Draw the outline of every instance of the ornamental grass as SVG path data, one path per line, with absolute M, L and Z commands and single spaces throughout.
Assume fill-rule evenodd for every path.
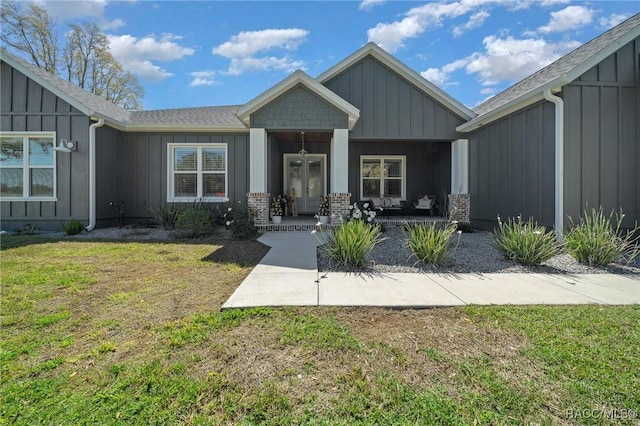
M 498 227 L 494 232 L 494 238 L 497 249 L 510 259 L 524 265 L 538 265 L 551 258 L 560 252 L 561 248 L 561 244 L 557 241 L 554 234 L 546 231 L 545 226 L 539 226 L 531 217 L 528 222 L 523 222 L 521 216 L 514 219 L 510 218 L 504 223 L 498 216 Z
M 361 220 L 356 220 L 349 222 L 345 222 L 328 234 L 327 240 L 323 247 L 329 258 L 343 266 L 353 267 L 364 266 L 368 257 L 376 245 L 382 240 L 380 227 L 379 225 L 367 223 Z
M 438 265 L 444 263 L 450 250 L 452 241 L 452 236 L 456 233 L 461 234 L 461 231 L 457 233 L 457 223 L 451 223 L 444 227 L 436 226 L 436 222 L 435 223 L 419 224 L 408 225 L 404 227 L 405 238 L 409 247 L 416 258 L 424 263 Z
M 640 229 L 637 224 L 631 229 L 625 230 L 621 228 L 624 217 L 622 210 L 617 212 L 612 211 L 607 218 L 602 208 L 596 209 L 592 208 L 590 212 L 585 211 L 577 224 L 569 217 L 570 229 L 565 234 L 567 251 L 580 263 L 604 266 L 614 262 L 633 263 L 640 252 L 639 242 L 640 236 Z

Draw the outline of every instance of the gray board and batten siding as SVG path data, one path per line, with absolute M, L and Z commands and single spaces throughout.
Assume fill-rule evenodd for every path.
M 77 141 L 77 150 L 71 154 L 56 153 L 56 161 L 57 201 L 0 201 L 0 215 L 3 229 L 13 229 L 28 223 L 44 229 L 62 230 L 61 224 L 72 218 L 87 221 L 89 208 L 88 201 L 88 142 L 90 121 L 88 117 L 51 92 L 2 61 L 0 72 L 0 132 L 55 132 L 56 143 L 62 138 Z
M 575 219 L 587 208 L 602 206 L 607 214 L 613 209 L 622 208 L 626 216 L 624 226 L 631 227 L 635 221 L 640 221 L 640 40 L 636 38 L 564 87 L 558 95 L 564 99 L 564 214 Z M 494 227 L 498 213 L 503 218 L 521 215 L 525 218 L 532 216 L 541 224 L 552 228 L 554 215 L 554 130 L 555 126 L 554 107 L 550 102 L 543 101 L 473 132 L 469 136 L 469 179 L 471 198 L 471 221 L 474 226 L 485 229 Z
M 368 55 L 362 60 L 325 82 L 326 87 L 360 110 L 360 117 L 349 136 L 351 140 L 411 140 L 450 141 L 462 137 L 454 129 L 466 121 L 439 103 L 385 65 Z
M 167 200 L 167 147 L 168 143 L 201 144 L 227 144 L 227 171 L 229 204 L 242 209 L 246 208 L 246 195 L 249 191 L 248 182 L 249 157 L 248 152 L 249 138 L 247 133 L 236 134 L 163 132 L 161 133 L 125 133 L 117 145 L 116 192 L 118 202 L 124 202 L 125 218 L 134 219 L 147 218 L 151 216 L 150 209 L 158 207 Z

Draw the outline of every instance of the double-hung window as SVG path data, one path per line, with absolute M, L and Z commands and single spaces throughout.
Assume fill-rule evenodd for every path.
M 227 144 L 168 144 L 168 201 L 178 202 L 199 200 L 206 201 L 228 201 L 227 150 Z
M 405 198 L 406 176 L 406 170 L 405 166 L 406 156 L 361 156 L 360 168 L 361 184 L 361 199 L 379 198 Z
M 0 199 L 5 200 L 26 200 L 41 201 L 55 200 L 56 192 L 55 151 L 55 133 L 49 132 L 2 132 L 0 136 Z

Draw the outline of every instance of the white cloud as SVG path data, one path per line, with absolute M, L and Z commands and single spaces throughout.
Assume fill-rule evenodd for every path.
M 304 41 L 309 32 L 303 29 L 291 28 L 289 29 L 269 29 L 258 31 L 241 32 L 231 37 L 230 40 L 213 48 L 212 53 L 228 58 L 231 62 L 227 72 L 234 75 L 238 75 L 248 71 L 265 71 L 271 69 L 283 70 L 289 72 L 304 67 L 304 61 L 295 60 L 286 55 L 280 56 L 256 56 L 261 53 L 265 53 L 275 50 L 294 51 Z
M 239 32 L 239 34 L 232 36 L 230 40 L 212 49 L 213 53 L 229 58 L 239 58 L 251 56 L 262 51 L 268 51 L 275 48 L 282 48 L 286 50 L 295 50 L 308 34 L 307 30 L 292 28 L 290 29 L 269 29 L 258 31 Z
M 387 0 L 362 0 L 359 6 L 360 11 L 361 10 L 369 10 L 378 5 L 382 4 Z
M 174 75 L 151 61 L 169 62 L 181 59 L 194 53 L 194 49 L 182 46 L 174 41 L 182 39 L 181 37 L 173 34 L 163 34 L 161 38 L 157 39 L 152 35 L 147 36 L 139 39 L 133 36 L 127 34 L 118 36 L 112 35 L 107 35 L 110 45 L 110 49 L 115 58 L 121 63 L 126 70 L 152 81 L 158 81 Z
M 191 72 L 190 75 L 194 79 L 190 82 L 189 87 L 208 86 L 218 85 L 219 83 L 215 78 L 215 72 L 210 70 L 205 70 L 203 71 L 199 71 Z
M 403 46 L 406 39 L 416 38 L 428 29 L 442 26 L 444 20 L 457 18 L 472 13 L 478 14 L 474 19 L 473 15 L 469 21 L 479 25 L 487 18 L 483 16 L 485 12 L 478 10 L 495 5 L 503 6 L 509 8 L 522 8 L 522 0 L 459 0 L 451 2 L 430 2 L 420 6 L 412 8 L 405 13 L 402 19 L 388 23 L 379 23 L 367 31 L 368 40 L 376 43 L 391 53 L 396 51 Z M 524 7 L 528 7 L 531 3 L 526 3 Z
M 565 4 L 570 3 L 571 0 L 542 0 L 541 2 L 540 0 L 540 5 L 544 7 L 549 7 L 561 4 Z
M 490 15 L 487 11 L 481 11 L 474 13 L 465 24 L 454 27 L 453 32 L 454 37 L 459 37 L 465 32 L 472 29 L 480 27 Z
M 601 17 L 599 20 L 599 25 L 605 29 L 609 29 L 619 24 L 627 19 L 632 15 L 628 14 L 623 14 L 613 13 L 607 17 Z
M 465 67 L 467 74 L 477 74 L 483 86 L 489 86 L 504 82 L 515 82 L 520 80 L 554 61 L 571 50 L 579 46 L 580 42 L 572 41 L 563 41 L 556 43 L 551 43 L 541 38 L 516 39 L 510 36 L 502 38 L 493 35 L 486 37 L 483 41 L 485 52 L 475 54 Z
M 57 1 L 35 0 L 34 3 L 46 10 L 55 21 L 62 22 L 72 19 L 83 18 L 93 18 L 98 26 L 103 30 L 114 29 L 125 25 L 125 21 L 121 19 L 115 19 L 111 21 L 107 20 L 105 16 L 105 9 L 109 2 L 105 0 L 73 1 L 75 2 L 63 1 Z
M 551 13 L 551 18 L 548 24 L 538 28 L 539 32 L 543 33 L 562 32 L 578 28 L 586 25 L 592 22 L 595 11 L 585 6 L 568 6 L 561 10 Z
M 451 86 L 457 84 L 456 82 L 451 82 L 449 81 L 451 74 L 467 66 L 473 59 L 476 55 L 475 54 L 468 57 L 460 59 L 445 65 L 441 68 L 430 68 L 420 74 L 421 76 L 441 87 Z
M 476 74 L 480 82 L 485 88 L 480 92 L 484 95 L 493 95 L 497 91 L 493 86 L 503 83 L 511 84 L 524 78 L 554 61 L 571 50 L 579 46 L 580 42 L 568 41 L 551 43 L 541 38 L 516 39 L 510 36 L 503 38 L 493 35 L 485 38 L 483 41 L 485 52 L 475 52 L 470 55 L 447 64 L 440 68 L 430 68 L 421 73 L 422 76 L 441 87 L 449 86 L 457 83 L 450 81 L 452 74 L 457 71 L 464 69 L 467 74 Z
M 286 57 L 262 57 L 258 58 L 254 57 L 247 57 L 243 58 L 233 58 L 227 72 L 233 75 L 239 75 L 245 72 L 256 71 L 267 71 L 271 69 L 275 69 L 290 73 L 298 69 L 304 69 L 305 64 L 304 61 L 296 60 Z

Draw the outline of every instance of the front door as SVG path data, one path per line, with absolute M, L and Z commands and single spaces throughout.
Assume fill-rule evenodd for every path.
M 325 195 L 326 181 L 326 155 L 322 154 L 308 154 L 302 159 L 299 154 L 284 154 L 284 187 L 288 195 L 292 194 L 292 188 L 295 192 L 297 203 L 298 213 L 305 214 L 316 214 L 320 205 L 320 198 Z

